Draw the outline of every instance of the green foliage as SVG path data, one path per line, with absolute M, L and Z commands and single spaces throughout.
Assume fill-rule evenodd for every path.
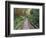
M 39 9 L 31 9 L 33 10 L 29 13 L 31 14 L 29 17 L 29 21 L 33 23 L 33 25 L 35 25 L 39 27 Z
M 14 29 L 19 29 L 17 28 L 22 29 L 22 25 L 24 18 L 23 16 L 15 16 L 14 21 Z

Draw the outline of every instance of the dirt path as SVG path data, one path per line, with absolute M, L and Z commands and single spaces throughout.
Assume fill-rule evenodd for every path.
M 25 18 L 24 21 L 23 25 L 23 29 L 34 29 L 34 28 L 30 23 L 28 20 L 28 18 Z

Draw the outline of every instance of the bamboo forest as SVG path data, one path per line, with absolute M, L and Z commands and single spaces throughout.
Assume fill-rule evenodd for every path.
M 39 29 L 39 9 L 27 8 L 14 8 L 14 30 L 21 30 L 34 29 Z

